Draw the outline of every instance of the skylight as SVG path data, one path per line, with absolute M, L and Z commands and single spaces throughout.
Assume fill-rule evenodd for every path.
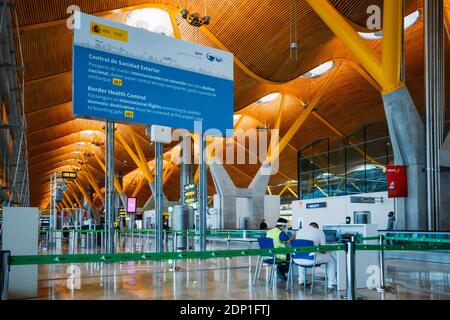
M 241 114 L 236 114 L 232 116 L 234 117 L 233 118 L 234 122 L 238 121 L 242 116 Z
M 277 99 L 280 95 L 280 93 L 272 93 L 258 100 L 257 103 L 262 104 L 267 104 L 272 102 Z
M 303 77 L 309 78 L 313 78 L 318 77 L 322 75 L 331 70 L 334 66 L 334 62 L 332 61 L 328 61 L 311 70 L 303 75 Z
M 404 18 L 404 30 L 406 30 L 411 27 L 418 21 L 420 17 L 420 13 L 419 11 L 415 11 Z M 358 32 L 358 33 L 363 39 L 370 40 L 375 40 L 380 39 L 384 36 L 382 31 L 378 31 L 373 33 Z
M 156 8 L 146 8 L 135 10 L 129 13 L 126 19 L 126 24 L 137 28 L 141 28 L 151 32 L 162 34 L 173 37 L 174 33 L 172 25 L 169 14 L 164 10 Z
M 420 17 L 420 13 L 419 11 L 415 11 L 404 18 L 404 28 L 405 30 L 411 27 L 418 21 Z

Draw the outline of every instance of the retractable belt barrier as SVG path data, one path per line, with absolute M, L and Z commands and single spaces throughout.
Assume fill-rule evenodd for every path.
M 105 262 L 149 261 L 172 260 L 195 259 L 225 258 L 228 257 L 241 257 L 265 255 L 282 254 L 306 252 L 323 252 L 344 250 L 344 245 L 325 245 L 323 246 L 316 246 L 297 248 L 258 249 L 238 250 L 225 250 L 203 251 L 178 252 L 148 253 L 129 253 L 107 254 L 73 254 L 51 255 L 12 256 L 10 259 L 10 265 L 55 264 L 80 263 Z
M 345 250 L 345 245 L 325 245 L 323 246 L 316 246 L 297 248 L 287 247 L 289 248 L 265 249 L 231 250 L 197 251 L 184 252 L 142 253 L 95 254 L 72 254 L 50 255 L 11 256 L 10 261 L 10 265 L 55 264 L 80 263 L 105 262 L 145 261 L 172 260 L 195 259 L 204 259 L 234 257 L 242 257 L 279 254 L 324 252 Z M 450 244 L 446 245 L 371 245 L 357 244 L 355 250 L 386 251 L 392 251 L 403 250 L 407 251 L 426 250 L 450 250 Z
M 419 238 L 399 237 L 391 237 L 387 236 L 386 235 L 385 240 L 399 241 L 410 242 L 417 242 L 436 243 L 449 243 L 450 245 L 450 239 L 444 239 L 424 238 Z
M 171 233 L 180 235 L 193 236 L 221 237 L 238 236 L 244 236 L 244 231 L 240 232 L 239 231 L 225 232 L 221 231 L 215 232 L 209 232 L 205 234 L 198 234 L 191 230 L 163 230 L 163 233 Z M 83 233 L 106 233 L 108 230 L 103 229 L 99 230 L 92 230 L 72 229 L 67 230 L 40 230 L 41 233 L 68 233 L 72 232 Z M 156 233 L 156 230 L 152 229 L 135 229 L 133 230 L 114 230 L 114 232 L 119 233 L 128 234 L 126 233 L 135 234 L 143 234 Z M 248 237 L 262 236 L 262 232 L 252 231 L 246 231 L 245 234 Z
M 403 250 L 407 251 L 430 250 L 450 250 L 450 241 L 443 239 L 411 238 L 387 237 L 381 235 L 378 237 L 362 238 L 351 237 L 350 241 L 344 244 L 302 247 L 293 247 L 270 249 L 226 250 L 200 251 L 181 252 L 139 253 L 97 254 L 71 254 L 49 255 L 25 255 L 9 256 L 7 251 L 2 251 L 1 278 L 1 297 L 3 301 L 7 299 L 7 292 L 9 272 L 9 266 L 32 265 L 66 264 L 83 263 L 109 263 L 135 261 L 159 261 L 170 260 L 174 261 L 188 259 L 204 259 L 236 257 L 267 256 L 274 256 L 278 254 L 306 253 L 340 251 L 345 250 L 347 258 L 346 266 L 347 278 L 347 290 L 346 299 L 351 300 L 356 300 L 355 281 L 355 253 L 358 251 L 370 250 L 380 252 L 380 271 L 381 283 L 378 292 L 384 292 L 390 287 L 386 287 L 384 283 L 384 251 L 398 251 Z M 384 240 L 411 241 L 434 243 L 441 242 L 441 244 L 415 244 L 385 245 Z M 379 244 L 357 244 L 357 240 L 361 241 L 366 240 L 375 240 L 379 239 Z

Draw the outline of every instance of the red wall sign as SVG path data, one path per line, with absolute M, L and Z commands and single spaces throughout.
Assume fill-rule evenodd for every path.
M 407 174 L 407 166 L 386 166 L 387 174 L 387 180 L 388 198 L 401 198 L 408 197 Z

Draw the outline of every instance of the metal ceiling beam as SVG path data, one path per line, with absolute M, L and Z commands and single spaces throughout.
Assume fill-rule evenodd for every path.
M 309 116 L 317 106 L 322 98 L 325 94 L 343 65 L 341 63 L 332 75 L 330 75 L 326 81 L 319 90 L 314 97 L 307 106 L 301 113 L 291 126 L 286 133 L 281 139 L 279 143 L 275 148 L 275 150 L 272 149 L 272 144 L 270 145 L 267 159 L 266 161 L 272 163 L 277 160 L 284 150 L 288 145 L 291 140 L 305 122 Z
M 344 44 L 351 53 L 361 64 L 365 69 L 377 82 L 382 88 L 382 93 L 386 94 L 396 90 L 404 86 L 404 82 L 401 79 L 402 41 L 403 24 L 403 5 L 402 1 L 384 1 L 383 34 L 383 44 L 382 61 L 376 54 L 357 33 L 342 14 L 327 0 L 307 0 L 308 3 L 315 12 L 330 29 Z

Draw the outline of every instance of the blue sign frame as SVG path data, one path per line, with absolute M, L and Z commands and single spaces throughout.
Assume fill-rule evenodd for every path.
M 234 95 L 233 55 L 231 53 L 135 28 L 77 12 L 75 18 L 79 20 L 79 29 L 74 30 L 73 75 L 73 114 L 80 117 L 138 123 L 148 125 L 161 125 L 193 131 L 201 125 L 201 132 L 211 129 L 219 130 L 225 134 L 227 130 L 233 129 Z

